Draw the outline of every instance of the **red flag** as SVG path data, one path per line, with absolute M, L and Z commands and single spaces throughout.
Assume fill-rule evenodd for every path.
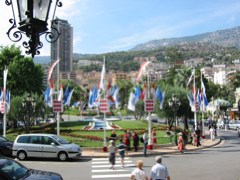
M 48 75 L 48 80 L 52 79 L 51 78 L 52 73 L 55 66 L 59 63 L 60 59 L 59 59 L 53 63 L 49 70 Z

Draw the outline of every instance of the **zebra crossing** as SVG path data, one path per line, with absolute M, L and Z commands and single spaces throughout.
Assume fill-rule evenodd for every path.
M 108 158 L 94 158 L 93 157 L 91 167 L 92 165 L 92 179 L 105 179 L 110 178 L 108 179 L 117 178 L 124 178 L 128 177 L 129 178 L 131 173 L 135 167 L 135 165 L 129 157 L 125 157 L 124 162 L 124 167 L 121 166 L 121 163 L 120 158 L 116 158 L 116 163 L 114 167 L 114 169 L 109 169 L 111 165 L 110 164 L 108 160 Z

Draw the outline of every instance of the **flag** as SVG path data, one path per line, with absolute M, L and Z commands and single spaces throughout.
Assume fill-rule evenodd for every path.
M 190 82 L 193 80 L 195 72 L 195 68 L 192 72 L 192 73 L 187 83 L 187 86 L 189 86 Z
M 139 81 L 141 77 L 143 72 L 147 66 L 150 62 L 151 61 L 147 61 L 145 62 L 140 66 L 136 80 L 138 82 Z
M 44 92 L 44 102 L 50 107 L 52 107 L 52 103 L 50 95 L 50 89 L 48 86 Z
M 90 89 L 89 95 L 89 99 L 88 104 L 89 108 L 94 108 L 92 107 L 97 106 L 96 103 L 98 95 L 98 90 L 96 86 L 95 85 L 91 91 Z
M 63 103 L 64 105 L 67 101 L 67 99 L 69 95 L 70 91 L 69 90 L 69 86 L 67 86 L 64 93 L 63 98 Z
M 159 101 L 159 108 L 162 109 L 164 100 L 165 98 L 165 92 L 166 91 L 162 92 L 159 86 L 158 87 L 156 91 L 156 100 Z
M 165 91 L 163 91 L 162 94 L 162 102 L 161 100 L 159 108 L 162 109 L 163 108 L 163 104 L 165 99 Z
M 139 101 L 141 94 L 141 90 L 139 85 L 133 89 L 135 89 L 135 104 Z
M 52 73 L 55 66 L 59 63 L 60 59 L 59 59 L 55 61 L 50 68 L 48 74 L 48 80 L 52 79 L 51 78 Z
M 106 98 L 111 102 L 113 102 L 114 101 L 112 95 L 113 97 L 112 86 L 110 81 L 109 81 L 106 93 Z
M 10 91 L 7 91 L 6 96 L 7 112 L 9 112 L 10 108 Z
M 4 88 L 3 89 L 5 93 L 6 91 L 6 83 L 7 79 L 8 69 L 5 69 L 4 72 L 3 77 L 4 83 L 3 84 Z
M 62 83 L 62 85 L 59 92 L 58 97 L 58 101 L 61 101 L 63 98 L 63 89 L 64 85 Z
M 156 95 L 155 86 L 153 82 L 152 85 L 152 86 L 150 90 L 150 95 L 153 100 L 157 99 L 156 98 Z
M 148 98 L 146 97 L 147 95 L 146 83 L 144 83 L 144 87 L 140 97 L 140 99 L 145 100 Z
M 104 90 L 104 85 L 105 73 L 106 69 L 105 71 L 105 58 L 104 56 L 104 60 L 102 68 L 101 76 L 99 88 L 100 90 Z
M 119 91 L 117 86 L 115 84 L 114 86 L 113 97 L 112 95 L 115 105 L 116 109 L 118 109 L 119 105 Z
M 74 89 L 72 89 L 69 93 L 68 98 L 67 96 L 67 101 L 63 104 L 69 106 L 71 101 L 72 95 L 74 91 Z
M 191 92 L 189 92 L 187 96 L 187 97 L 189 101 L 189 107 L 190 105 L 191 109 L 194 104 L 194 100 L 193 93 Z
M 206 108 L 208 105 L 208 101 L 206 95 L 206 91 L 205 86 L 203 82 L 202 75 L 201 76 L 201 81 L 202 95 L 202 101 L 204 108 L 205 111 L 206 109 Z
M 73 103 L 72 107 L 78 107 L 79 105 L 79 101 L 78 101 L 74 103 Z
M 3 90 L 0 90 L 0 101 L 2 101 L 3 95 Z
M 93 106 L 92 98 L 93 94 L 92 90 L 90 90 L 89 93 L 88 106 L 90 108 L 94 107 Z
M 135 111 L 135 97 L 134 93 L 131 92 L 130 95 L 128 103 L 128 109 L 134 111 Z

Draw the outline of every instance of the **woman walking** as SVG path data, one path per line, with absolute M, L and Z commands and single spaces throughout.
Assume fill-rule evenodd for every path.
M 143 161 L 141 160 L 137 160 L 136 163 L 136 169 L 133 170 L 130 177 L 131 180 L 148 180 L 148 176 L 146 172 L 144 171 L 142 167 L 143 167 Z
M 184 147 L 184 143 L 183 136 L 182 132 L 179 133 L 178 144 L 178 148 L 181 153 L 183 153 Z
M 110 140 L 110 145 L 108 146 L 109 156 L 109 161 L 111 165 L 110 169 L 114 169 L 115 162 L 116 156 L 116 152 L 117 148 L 116 148 L 114 140 Z

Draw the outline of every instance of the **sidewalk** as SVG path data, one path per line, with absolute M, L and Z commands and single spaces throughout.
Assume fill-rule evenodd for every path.
M 175 146 L 171 144 L 167 145 L 161 145 L 159 146 L 155 149 L 151 150 L 147 150 L 147 156 L 161 155 L 166 154 L 179 153 L 177 146 Z M 217 138 L 213 141 L 210 139 L 202 139 L 201 142 L 201 146 L 197 147 L 190 144 L 187 144 L 186 147 L 187 151 L 192 151 L 207 148 L 214 146 L 220 143 L 221 142 L 221 138 L 219 137 L 215 137 Z M 82 157 L 96 157 L 94 158 L 108 157 L 108 152 L 103 152 L 102 148 L 83 148 Z M 143 156 L 142 147 L 140 147 L 138 152 L 130 151 L 127 152 L 126 156 L 133 157 L 141 157 Z

